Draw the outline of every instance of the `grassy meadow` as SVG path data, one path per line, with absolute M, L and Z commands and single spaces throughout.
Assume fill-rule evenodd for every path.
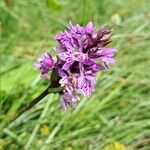
M 97 74 L 97 83 L 96 90 L 90 98 L 83 98 L 78 104 L 76 108 L 72 108 L 65 112 L 60 108 L 59 99 L 59 95 L 52 94 L 43 99 L 41 102 L 12 122 L 5 128 L 0 131 L 0 150 L 150 150 L 150 92 L 150 65 L 149 61 L 150 53 L 148 49 L 150 46 L 150 4 L 149 0 L 0 0 L 0 94 L 0 126 L 6 124 L 19 109 L 29 103 L 35 97 L 41 93 L 48 85 L 49 79 L 40 80 L 39 73 L 33 69 L 33 64 L 40 55 L 47 49 L 55 56 L 54 46 L 58 43 L 53 39 L 57 33 L 64 30 L 70 20 L 74 24 L 86 25 L 87 21 L 93 21 L 96 27 L 106 24 L 113 28 L 113 34 L 111 46 L 118 49 L 116 57 L 117 63 L 111 66 L 111 69 Z

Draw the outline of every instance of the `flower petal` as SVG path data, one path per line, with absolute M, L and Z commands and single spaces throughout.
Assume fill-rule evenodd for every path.
M 89 21 L 85 28 L 87 34 L 88 33 L 89 34 L 93 32 L 93 24 L 90 20 L 90 23 Z
M 62 69 L 66 70 L 67 71 L 74 62 L 75 61 L 69 60 L 71 61 L 67 61 L 63 66 Z

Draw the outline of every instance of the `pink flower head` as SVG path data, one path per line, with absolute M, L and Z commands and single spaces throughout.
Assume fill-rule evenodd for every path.
M 90 96 L 95 89 L 96 81 L 96 73 L 100 71 L 108 69 L 110 64 L 116 63 L 114 56 L 117 50 L 114 48 L 105 47 L 110 43 L 110 36 L 111 30 L 105 27 L 99 28 L 97 31 L 94 27 L 91 21 L 84 27 L 79 25 L 80 24 L 74 25 L 70 22 L 68 28 L 64 32 L 60 32 L 55 38 L 58 42 L 56 49 L 57 54 L 58 52 L 58 58 L 57 62 L 54 67 L 54 62 L 50 54 L 46 53 L 41 57 L 43 58 L 38 59 L 38 63 L 34 66 L 38 69 L 42 71 L 41 77 L 45 77 L 50 70 L 54 68 L 57 73 L 60 78 L 58 82 L 61 86 L 65 88 L 61 94 L 61 106 L 66 110 L 69 105 L 74 106 L 78 99 L 80 95 L 86 96 Z

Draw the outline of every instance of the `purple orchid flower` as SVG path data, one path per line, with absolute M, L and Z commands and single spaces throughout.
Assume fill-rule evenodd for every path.
M 74 106 L 78 100 L 81 95 L 86 96 L 90 96 L 95 89 L 96 81 L 96 73 L 100 71 L 108 69 L 109 65 L 114 63 L 117 61 L 113 58 L 117 50 L 114 48 L 110 48 L 106 47 L 110 42 L 111 34 L 110 36 L 111 30 L 105 27 L 101 27 L 97 32 L 94 27 L 92 22 L 90 21 L 84 28 L 78 24 L 74 25 L 70 22 L 68 28 L 64 32 L 60 32 L 55 38 L 58 42 L 58 46 L 55 48 L 58 55 L 58 59 L 56 64 L 54 66 L 54 61 L 50 54 L 46 53 L 40 58 L 35 66 L 36 69 L 41 70 L 41 78 L 45 77 L 48 73 L 52 69 L 56 71 L 59 77 L 59 83 L 64 89 L 62 93 L 60 93 L 61 97 L 61 106 L 66 110 L 68 106 Z

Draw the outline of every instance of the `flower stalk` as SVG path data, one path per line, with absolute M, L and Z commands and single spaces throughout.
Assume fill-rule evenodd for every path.
M 54 93 L 54 94 L 57 93 L 61 93 L 63 90 L 63 88 L 61 87 L 54 88 L 50 86 L 52 85 L 49 86 L 38 96 L 34 99 L 28 104 L 24 107 L 21 108 L 23 109 L 21 109 L 16 113 L 14 115 L 11 119 L 10 121 L 9 119 L 9 121 L 5 123 L 0 125 L 0 130 L 1 132 L 4 128 L 8 127 L 9 124 L 14 121 L 19 117 L 25 112 L 29 110 L 33 107 L 45 97 L 49 94 Z

